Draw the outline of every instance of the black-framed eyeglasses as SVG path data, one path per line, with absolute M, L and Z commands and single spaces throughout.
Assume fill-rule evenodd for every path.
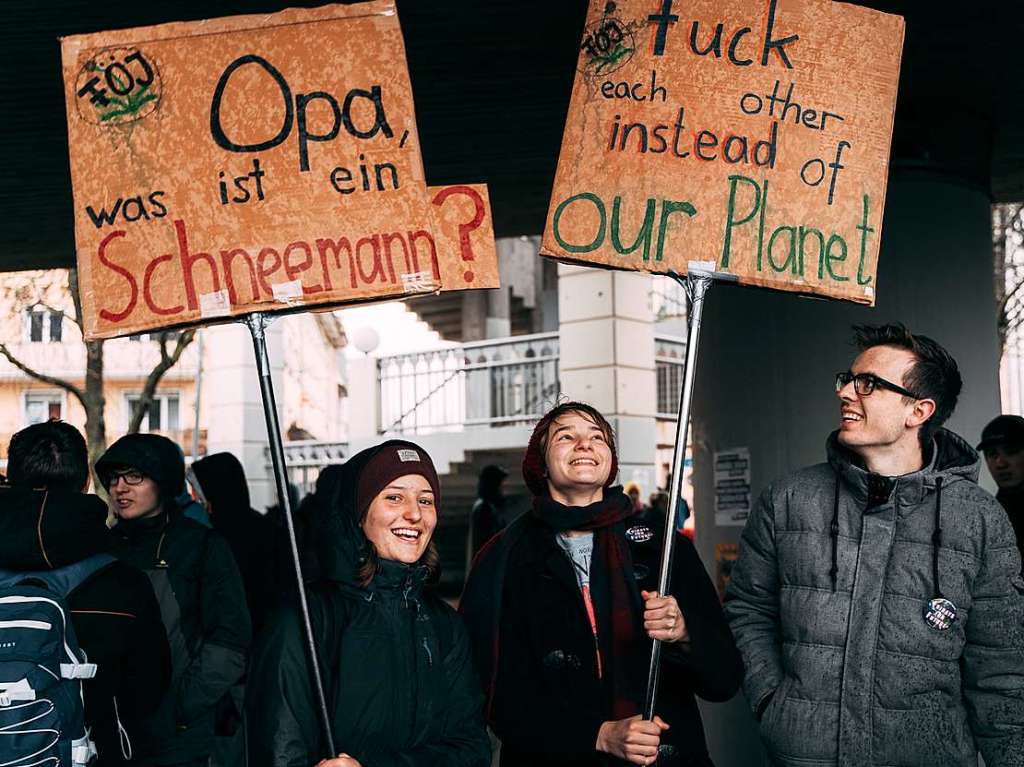
M 835 386 L 837 392 L 853 381 L 855 392 L 860 396 L 867 396 L 873 393 L 877 387 L 890 390 L 910 399 L 918 400 L 923 398 L 907 389 L 871 373 L 864 373 L 854 374 L 850 371 L 836 373 Z
M 125 471 L 112 473 L 107 480 L 106 484 L 108 488 L 114 487 L 119 479 L 123 479 L 127 485 L 139 485 L 147 476 L 138 470 L 130 469 Z

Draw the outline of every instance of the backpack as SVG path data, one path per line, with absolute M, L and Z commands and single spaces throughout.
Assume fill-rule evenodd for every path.
M 116 561 L 111 555 L 98 554 L 74 564 L 49 571 L 29 572 L 0 571 L 0 751 L 2 764 L 12 766 L 81 767 L 97 754 L 84 722 L 84 702 L 81 680 L 95 677 L 96 664 L 90 664 L 78 644 L 70 618 L 68 596 L 93 575 Z

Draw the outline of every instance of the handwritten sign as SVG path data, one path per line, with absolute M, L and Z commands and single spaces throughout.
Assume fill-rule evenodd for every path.
M 901 17 L 827 0 L 696 0 L 682 4 L 667 0 L 591 0 L 542 248 L 542 255 L 624 269 L 685 273 L 688 261 L 715 261 L 717 270 L 735 274 L 741 283 L 873 304 L 889 154 L 904 27 Z
M 440 280 L 443 293 L 451 290 L 495 288 L 500 287 L 498 259 L 487 187 L 483 184 L 468 184 L 427 188 L 434 213 L 434 231 L 436 236 Z
M 62 47 L 80 285 L 87 338 L 103 338 L 157 328 L 220 321 L 256 311 L 285 311 L 437 291 L 445 271 L 454 271 L 476 251 L 466 249 L 491 231 L 485 188 L 471 186 L 440 194 L 426 189 L 402 34 L 392 1 L 379 1 L 74 36 L 62 39 Z M 434 234 L 435 215 L 457 225 L 453 241 L 438 241 Z

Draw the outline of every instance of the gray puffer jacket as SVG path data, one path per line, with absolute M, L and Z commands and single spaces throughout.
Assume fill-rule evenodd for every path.
M 1024 584 L 1012 528 L 996 500 L 977 485 L 978 454 L 956 434 L 942 429 L 936 437 L 930 462 L 922 471 L 888 480 L 860 469 L 833 434 L 828 440 L 828 462 L 804 469 L 766 488 L 744 530 L 739 557 L 726 597 L 725 611 L 746 665 L 745 693 L 761 721 L 761 737 L 774 763 L 788 767 L 912 767 L 916 766 L 975 767 L 979 749 L 989 767 L 1024 766 Z M 957 607 L 957 618 L 947 630 L 932 629 L 923 619 L 924 610 L 937 591 Z M 934 582 L 933 558 L 937 551 L 939 585 Z

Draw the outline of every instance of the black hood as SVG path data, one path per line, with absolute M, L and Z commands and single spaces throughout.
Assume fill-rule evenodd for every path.
M 185 471 L 183 453 L 176 443 L 165 437 L 154 434 L 130 434 L 122 437 L 113 443 L 95 464 L 96 473 L 106 487 L 114 470 L 120 467 L 129 467 L 137 469 L 154 480 L 161 492 L 161 500 L 167 503 L 172 502 L 183 491 Z
M 110 534 L 106 526 L 107 507 L 98 496 L 66 491 L 46 491 L 4 486 L 0 488 L 0 568 L 17 571 L 35 571 L 52 569 L 75 563 L 94 555 L 109 550 Z
M 385 448 L 408 447 L 423 452 L 419 446 L 403 440 L 390 440 L 358 453 L 331 473 L 330 482 L 333 492 L 314 507 L 312 523 L 318 578 L 361 588 L 358 572 L 366 560 L 370 545 L 359 523 L 357 497 L 358 479 L 363 469 L 376 454 Z M 389 580 L 393 580 L 394 570 L 418 570 L 421 568 L 404 566 L 399 563 L 388 563 Z M 320 494 L 319 482 L 316 493 Z
M 223 452 L 207 456 L 193 463 L 191 469 L 197 479 L 203 496 L 210 504 L 215 524 L 217 516 L 247 516 L 250 510 L 250 497 L 244 470 L 238 459 L 231 453 Z

